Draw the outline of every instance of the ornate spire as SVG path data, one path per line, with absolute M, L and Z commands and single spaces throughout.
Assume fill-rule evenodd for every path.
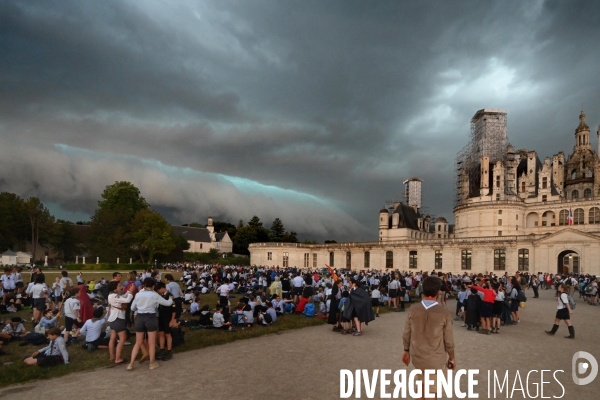
M 579 125 L 576 130 L 576 133 L 583 131 L 589 131 L 589 128 L 587 124 L 586 123 L 586 116 L 584 111 L 582 110 L 580 115 L 579 118 L 580 122 Z

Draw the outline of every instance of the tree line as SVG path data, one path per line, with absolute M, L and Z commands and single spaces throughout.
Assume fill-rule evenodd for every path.
M 57 255 L 58 261 L 73 261 L 77 255 L 86 253 L 104 260 L 128 259 L 132 258 L 143 263 L 158 259 L 162 261 L 183 261 L 183 251 L 189 249 L 189 244 L 183 236 L 175 235 L 166 219 L 157 212 L 152 210 L 137 187 L 127 181 L 118 181 L 104 189 L 98 202 L 98 206 L 89 222 L 70 222 L 54 218 L 44 204 L 36 197 L 22 199 L 15 194 L 6 192 L 0 193 L 0 251 L 8 250 L 25 251 L 28 243 L 32 243 L 32 251 L 34 255 L 38 245 L 49 248 Z M 298 243 L 297 232 L 286 230 L 280 218 L 275 218 L 269 229 L 265 228 L 259 217 L 255 215 L 245 225 L 242 219 L 235 225 L 228 222 L 213 221 L 214 232 L 227 232 L 233 242 L 233 253 L 249 255 L 248 246 L 256 242 L 279 242 Z M 205 224 L 191 223 L 184 226 L 205 228 Z M 90 225 L 89 229 L 82 230 L 76 225 Z M 317 243 L 305 239 L 304 243 Z

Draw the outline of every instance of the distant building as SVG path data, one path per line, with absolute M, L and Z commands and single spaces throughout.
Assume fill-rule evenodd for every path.
M 30 264 L 31 260 L 31 253 L 22 252 L 18 251 L 19 252 L 15 252 L 8 250 L 1 254 L 1 258 L 0 258 L 2 265 L 9 265 L 7 266 L 16 265 L 21 265 Z
M 174 234 L 184 236 L 190 245 L 190 248 L 185 252 L 198 252 L 196 253 L 208 252 L 213 248 L 217 250 L 221 253 L 229 253 L 233 251 L 233 243 L 227 232 L 215 233 L 214 231 L 213 220 L 210 216 L 208 220 L 207 228 L 200 228 L 185 226 L 171 226 Z
M 438 270 L 456 273 L 494 271 L 498 273 L 519 271 L 560 273 L 570 272 L 600 275 L 600 160 L 590 143 L 590 132 L 583 110 L 574 134 L 575 144 L 570 157 L 560 152 L 541 161 L 536 152 L 524 149 L 514 151 L 508 141 L 505 111 L 482 109 L 471 119 L 471 140 L 456 158 L 457 181 L 454 213 L 455 226 L 441 216 L 434 221 L 427 215 L 421 215 L 420 179 L 405 180 L 406 203 L 398 202 L 379 211 L 379 228 L 377 241 L 313 245 L 282 243 L 256 243 L 250 245 L 251 264 L 289 266 L 312 268 L 321 267 L 325 264 L 341 268 L 363 269 Z M 600 126 L 597 132 L 600 148 Z

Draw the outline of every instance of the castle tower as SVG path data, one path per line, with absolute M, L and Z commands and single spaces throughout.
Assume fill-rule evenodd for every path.
M 403 182 L 405 186 L 405 194 L 406 204 L 414 208 L 416 211 L 421 208 L 421 185 L 423 181 L 419 178 L 413 177 Z
M 576 141 L 574 149 L 574 153 L 578 149 L 592 149 L 589 140 L 589 128 L 586 122 L 586 116 L 583 109 L 579 117 L 580 122 L 579 125 L 575 131 L 575 137 Z

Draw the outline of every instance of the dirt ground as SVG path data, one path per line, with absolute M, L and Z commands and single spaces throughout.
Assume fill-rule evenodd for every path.
M 0 390 L 0 399 L 60 398 L 112 399 L 116 397 L 131 399 L 170 398 L 187 399 L 265 399 L 282 397 L 288 399 L 340 399 L 340 369 L 388 369 L 395 370 L 405 368 L 401 362 L 402 344 L 401 336 L 407 313 L 387 313 L 366 327 L 361 337 L 345 336 L 332 332 L 330 326 L 313 327 L 177 354 L 169 362 L 162 362 L 159 369 L 148 371 L 148 364 L 136 364 L 136 370 L 129 372 L 122 366 L 75 374 L 55 379 L 8 387 Z M 589 306 L 575 296 L 578 303 L 573 319 L 576 332 L 576 340 L 563 339 L 568 332 L 563 324 L 555 336 L 548 336 L 543 331 L 552 327 L 556 304 L 553 290 L 542 291 L 540 299 L 534 299 L 531 291 L 527 292 L 529 299 L 519 325 L 501 328 L 499 335 L 480 335 L 460 327 L 460 322 L 454 322 L 457 369 L 479 369 L 477 392 L 483 398 L 488 398 L 487 370 L 495 370 L 503 379 L 505 371 L 509 370 L 509 385 L 511 389 L 519 369 L 523 387 L 527 386 L 527 373 L 531 370 L 564 370 L 556 375 L 565 390 L 564 399 L 597 398 L 600 388 L 600 376 L 587 386 L 575 386 L 571 377 L 571 360 L 575 352 L 583 350 L 590 353 L 600 361 L 600 347 L 598 343 L 600 307 Z M 544 382 L 554 382 L 544 385 L 544 396 L 561 396 L 562 390 L 550 373 L 545 373 Z M 514 391 L 513 398 L 527 398 L 535 396 L 536 382 L 539 388 L 540 375 L 534 372 L 529 382 L 530 395 L 526 397 L 519 391 Z M 456 302 L 450 301 L 447 305 L 453 310 Z M 499 393 L 496 398 L 507 398 Z M 460 386 L 466 391 L 466 383 Z M 362 398 L 366 398 L 363 386 Z

